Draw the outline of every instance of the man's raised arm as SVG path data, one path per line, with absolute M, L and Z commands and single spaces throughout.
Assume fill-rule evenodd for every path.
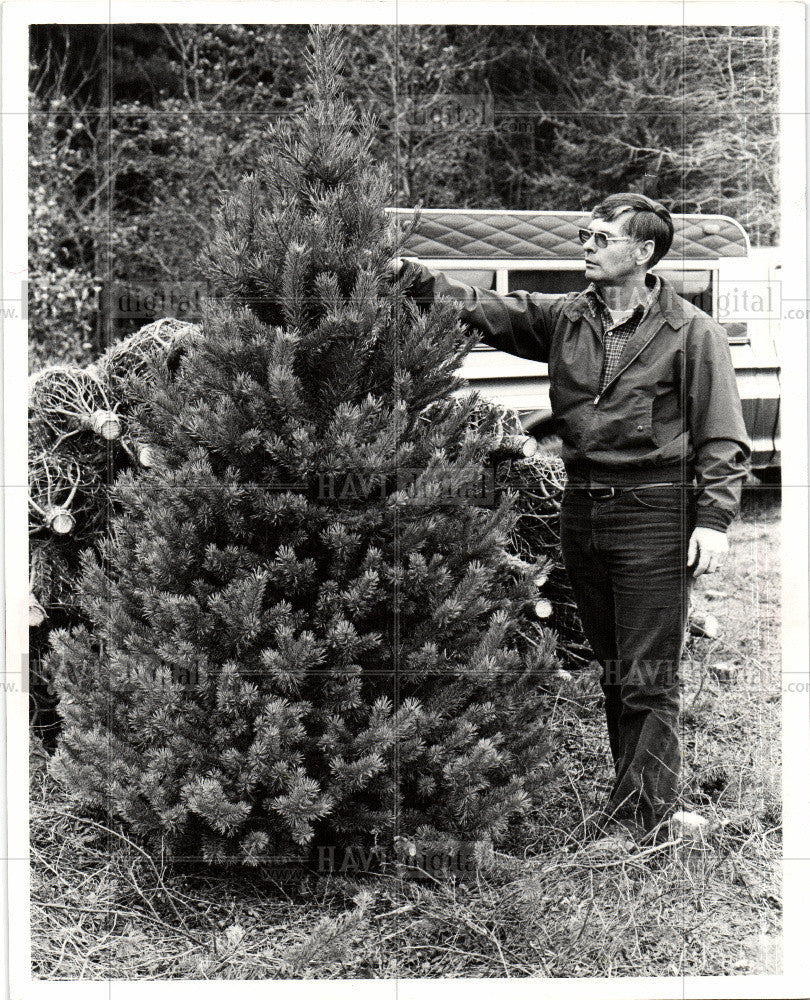
M 547 361 L 554 324 L 563 296 L 517 291 L 505 294 L 477 288 L 448 277 L 410 259 L 391 263 L 396 277 L 404 280 L 408 296 L 421 305 L 430 305 L 436 296 L 446 296 L 461 303 L 461 320 L 481 333 L 483 342 L 501 351 L 534 361 Z

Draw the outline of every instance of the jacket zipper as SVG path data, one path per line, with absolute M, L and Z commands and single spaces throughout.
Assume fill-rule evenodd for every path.
M 652 334 L 646 342 L 642 345 L 634 356 L 618 371 L 614 375 L 601 391 L 597 394 L 593 401 L 593 405 L 596 406 L 607 391 L 623 372 L 635 361 L 651 342 L 660 331 L 661 327 L 660 325 Z

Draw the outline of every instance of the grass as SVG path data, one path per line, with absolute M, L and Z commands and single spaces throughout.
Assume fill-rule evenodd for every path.
M 327 875 L 285 880 L 268 872 L 174 871 L 148 856 L 121 831 L 72 813 L 66 794 L 47 773 L 42 752 L 33 747 L 31 774 L 31 870 L 33 976 L 45 979 L 186 979 L 660 976 L 779 973 L 781 836 L 780 780 L 779 521 L 778 490 L 748 489 L 741 518 L 730 529 L 730 555 L 721 575 L 700 580 L 693 598 L 698 610 L 718 616 L 722 630 L 719 639 L 693 638 L 687 647 L 683 691 L 685 804 L 712 820 L 709 850 L 690 853 L 677 841 L 640 850 L 612 842 L 581 845 L 567 833 L 599 799 L 609 781 L 608 752 L 595 672 L 560 681 L 551 712 L 561 773 L 542 813 L 515 826 L 488 866 L 465 878 L 404 878 L 396 873 L 350 877 Z M 736 666 L 735 679 L 721 682 L 715 674 L 718 661 Z

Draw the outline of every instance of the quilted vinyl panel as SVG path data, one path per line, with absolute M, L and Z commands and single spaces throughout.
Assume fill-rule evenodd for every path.
M 582 253 L 576 230 L 587 223 L 589 215 L 585 213 L 559 212 L 453 211 L 425 208 L 420 214 L 419 229 L 404 243 L 403 254 L 411 253 L 418 258 L 513 259 L 581 259 Z M 710 259 L 748 256 L 747 239 L 741 226 L 733 220 L 720 216 L 673 216 L 675 231 L 673 245 L 666 259 Z M 409 221 L 413 215 L 413 209 L 389 209 L 390 213 L 403 221 Z

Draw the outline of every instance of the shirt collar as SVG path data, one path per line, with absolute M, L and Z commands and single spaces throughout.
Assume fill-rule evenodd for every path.
M 659 294 L 661 285 L 659 277 L 649 272 L 645 277 L 645 281 L 648 290 L 644 303 L 637 303 L 636 310 L 640 305 L 642 308 L 642 320 L 646 315 Z M 601 293 L 594 282 L 590 282 L 584 292 L 591 315 L 595 317 L 598 310 L 608 310 Z

